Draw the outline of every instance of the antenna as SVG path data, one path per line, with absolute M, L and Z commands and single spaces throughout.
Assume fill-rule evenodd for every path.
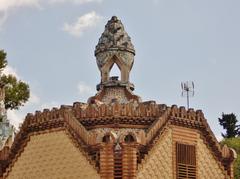
M 189 110 L 189 98 L 194 96 L 194 82 L 192 81 L 187 81 L 185 82 L 181 82 L 182 93 L 182 97 L 187 97 L 187 107 Z

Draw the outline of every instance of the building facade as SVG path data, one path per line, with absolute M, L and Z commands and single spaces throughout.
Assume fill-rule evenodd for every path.
M 2 178 L 60 178 L 109 179 L 154 179 L 233 179 L 233 162 L 236 157 L 235 151 L 226 146 L 221 147 L 210 128 L 201 110 L 186 109 L 175 105 L 170 107 L 163 104 L 158 104 L 154 101 L 148 101 L 142 102 L 141 98 L 133 93 L 134 85 L 128 80 L 134 61 L 135 51 L 130 39 L 118 17 L 113 16 L 107 23 L 95 50 L 96 61 L 101 74 L 101 82 L 97 86 L 98 91 L 95 96 L 90 97 L 86 103 L 76 102 L 71 106 L 63 105 L 59 108 L 47 109 L 27 115 L 11 147 L 4 147 L 0 153 L 0 174 Z M 110 71 L 115 63 L 121 71 L 120 77 L 110 77 Z

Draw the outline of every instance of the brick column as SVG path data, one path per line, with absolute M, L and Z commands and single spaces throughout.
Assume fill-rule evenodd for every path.
M 122 178 L 125 179 L 136 179 L 137 171 L 137 146 L 135 142 L 133 143 L 123 143 L 121 144 L 122 150 Z
M 113 179 L 114 177 L 114 156 L 113 147 L 113 143 L 103 143 L 102 145 L 101 143 L 100 154 L 100 175 L 102 179 Z

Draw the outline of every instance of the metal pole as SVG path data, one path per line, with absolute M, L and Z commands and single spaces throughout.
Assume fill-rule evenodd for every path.
M 187 90 L 187 109 L 189 109 L 189 90 Z

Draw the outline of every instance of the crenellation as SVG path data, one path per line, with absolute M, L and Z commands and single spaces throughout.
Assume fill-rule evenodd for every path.
M 59 109 L 57 107 L 53 107 L 51 111 L 57 111 Z
M 198 121 L 202 121 L 203 118 L 204 120 L 204 115 L 202 111 L 203 110 L 196 110 L 197 119 Z
M 79 109 L 80 108 L 82 103 L 81 102 L 77 102 L 77 101 L 73 103 L 73 109 Z
M 72 106 L 70 105 L 61 105 L 60 108 L 60 110 L 71 110 L 72 108 Z
M 33 113 L 28 113 L 27 112 L 26 119 L 28 118 L 32 118 L 34 116 Z
M 187 118 L 191 120 L 195 120 L 196 116 L 196 114 L 194 110 L 195 109 L 190 108 L 189 110 L 188 108 L 187 114 Z
M 177 117 L 178 117 L 178 109 L 177 105 L 172 105 L 171 108 L 171 112 L 172 116 Z
M 101 105 L 89 104 L 85 109 L 81 108 L 76 108 L 76 104 L 72 109 L 74 113 L 80 120 L 83 118 L 99 118 L 105 116 L 111 117 L 112 116 L 120 116 L 139 117 L 155 117 L 160 116 L 165 107 L 166 106 L 162 107 L 161 105 L 153 104 L 147 104 L 149 105 L 142 103 L 136 104 L 135 102 L 131 102 L 126 104 L 121 104 L 117 102 L 115 102 L 110 105 L 102 104 Z
M 179 109 L 179 117 L 184 118 L 188 117 L 187 116 L 187 112 L 185 107 L 184 106 L 180 106 Z
M 43 113 L 49 113 L 50 111 L 50 110 L 45 108 L 44 110 L 43 108 Z
M 34 115 L 32 113 L 28 113 L 25 118 L 24 123 L 29 123 L 30 124 L 34 119 Z
M 186 119 L 192 121 L 203 122 L 207 125 L 206 119 L 205 119 L 202 111 L 200 110 L 195 111 L 192 109 L 190 109 L 186 110 L 186 108 L 182 106 L 181 105 L 178 109 L 177 105 L 172 105 L 170 109 L 168 109 L 170 112 L 170 116 L 177 118 L 186 120 Z M 185 121 L 184 123 L 188 123 L 192 125 L 193 123 Z
M 37 111 L 36 109 L 35 114 L 36 117 L 41 115 L 42 112 L 38 110 Z

